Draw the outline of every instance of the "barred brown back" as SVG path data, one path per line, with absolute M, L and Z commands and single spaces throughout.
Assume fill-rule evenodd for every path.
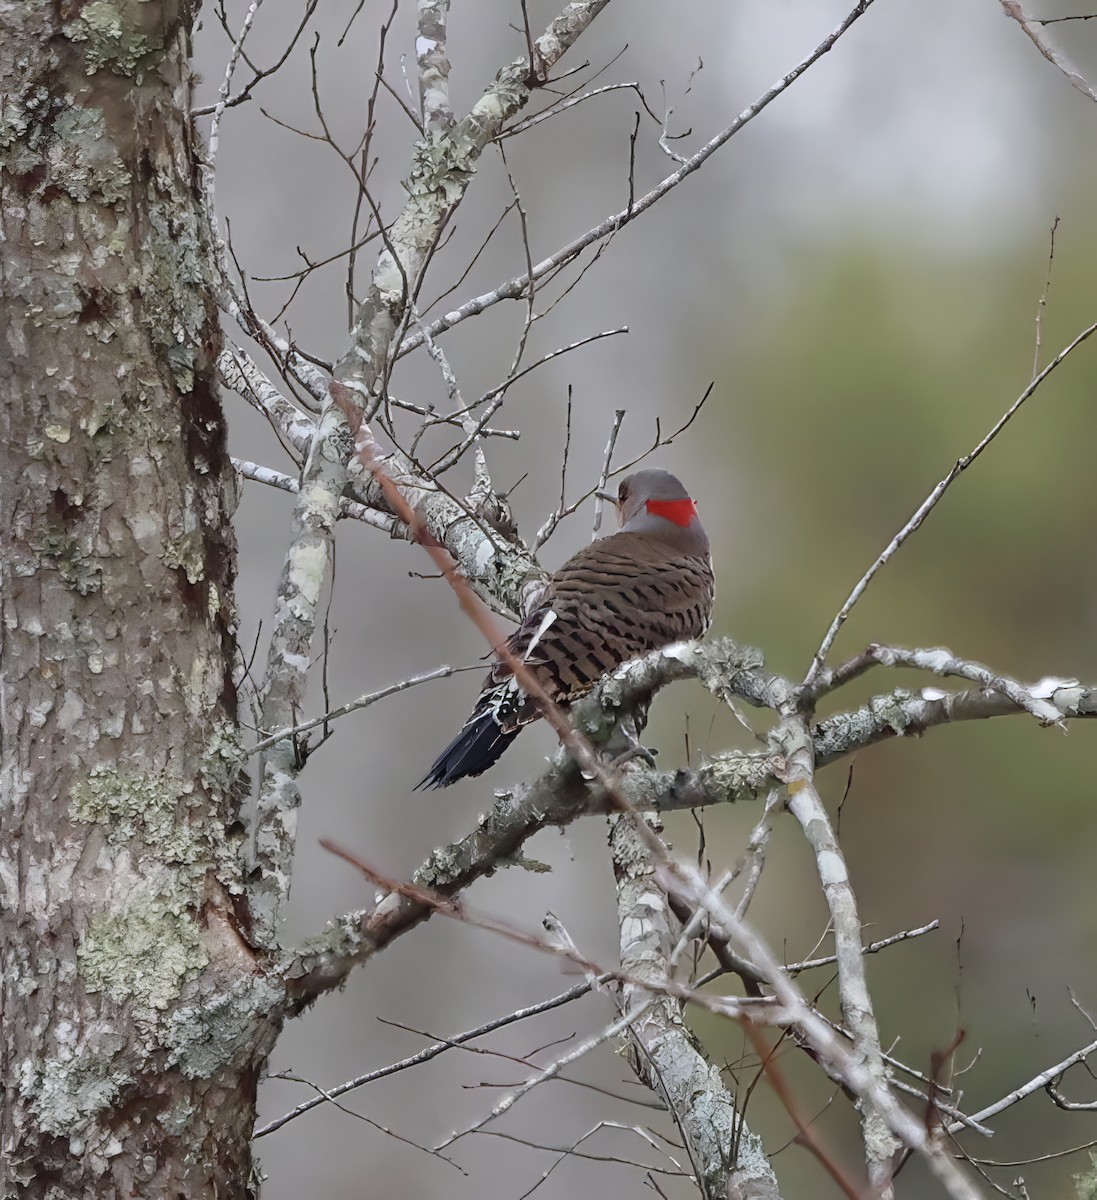
M 657 538 L 620 532 L 590 545 L 571 558 L 553 577 L 551 591 L 508 640 L 511 651 L 520 657 L 551 607 L 557 618 L 541 637 L 528 663 L 537 679 L 555 701 L 566 704 L 586 694 L 603 676 L 626 660 L 672 642 L 702 636 L 710 624 L 714 594 L 714 580 L 710 558 L 669 555 L 667 543 Z M 515 715 L 515 727 L 535 718 L 536 707 L 529 701 Z M 489 676 L 496 686 L 511 676 L 505 663 L 496 663 Z
M 597 541 L 577 553 L 550 578 L 543 597 L 508 640 L 511 656 L 523 660 L 551 699 L 565 706 L 589 692 L 601 678 L 628 659 L 677 641 L 703 636 L 709 626 L 714 598 L 714 580 L 707 538 L 697 515 L 697 507 L 680 482 L 666 471 L 644 470 L 621 481 L 616 504 L 623 524 L 619 532 Z M 536 701 L 523 692 L 505 661 L 498 661 L 491 667 L 471 716 L 418 786 L 444 787 L 462 777 L 480 774 L 497 760 L 522 727 L 541 715 Z

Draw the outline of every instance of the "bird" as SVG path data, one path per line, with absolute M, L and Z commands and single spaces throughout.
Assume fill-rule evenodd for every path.
M 549 697 L 563 709 L 589 692 L 602 677 L 629 659 L 671 643 L 703 636 L 711 621 L 715 588 L 709 541 L 700 520 L 697 503 L 678 479 L 665 470 L 646 469 L 623 478 L 615 496 L 598 493 L 617 507 L 620 530 L 588 544 L 552 574 L 534 606 L 505 643 L 510 655 L 523 662 Z M 490 668 L 472 712 L 453 741 L 443 750 L 416 788 L 444 788 L 463 778 L 480 775 L 494 764 L 522 729 L 541 715 L 537 700 L 523 691 L 505 660 L 499 659 Z

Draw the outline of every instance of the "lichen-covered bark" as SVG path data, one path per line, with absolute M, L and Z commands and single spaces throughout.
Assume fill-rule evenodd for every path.
M 667 995 L 656 999 L 640 981 L 662 986 L 672 975 L 673 926 L 666 893 L 656 881 L 654 865 L 630 817 L 613 817 L 610 839 L 617 889 L 622 969 L 631 981 L 621 987 L 621 1011 L 634 1017 L 628 1032 L 629 1061 L 639 1079 L 666 1102 L 685 1143 L 700 1194 L 706 1200 L 781 1200 L 777 1183 L 760 1138 L 749 1129 L 717 1067 L 712 1065 L 684 1021 L 681 1003 Z
M 446 219 L 466 193 L 481 154 L 553 66 L 610 0 L 571 0 L 533 44 L 534 63 L 523 57 L 502 68 L 463 121 L 435 123 L 415 145 L 403 207 L 390 228 L 356 318 L 349 347 L 334 366 L 334 386 L 326 397 L 302 472 L 291 537 L 280 580 L 263 689 L 261 719 L 265 732 L 291 727 L 296 722 L 304 697 L 320 598 L 327 573 L 335 524 L 347 481 L 361 482 L 365 471 L 352 457 L 353 446 L 348 434 L 347 409 L 371 419 L 382 401 L 399 332 Z M 288 892 L 299 802 L 297 747 L 289 737 L 270 748 L 263 761 L 256 816 L 254 908 L 259 932 L 265 944 L 273 944 Z M 521 588 L 517 575 L 541 574 L 526 554 L 521 556 L 527 569 L 515 571 L 509 554 L 499 554 L 477 534 L 474 580 L 486 586 L 492 575 L 508 599 Z M 384 459 L 386 474 L 401 479 L 414 504 L 425 483 L 406 456 L 398 452 Z M 436 504 L 434 517 L 462 517 L 460 510 L 443 513 Z M 460 543 L 469 546 L 468 535 L 459 538 L 456 555 L 461 563 Z
M 238 848 L 233 621 L 232 478 L 212 366 L 219 348 L 216 313 L 209 299 L 207 243 L 195 194 L 186 61 L 191 14 L 186 5 L 133 0 L 25 1 L 0 6 L 0 642 L 0 948 L 2 976 L 0 1183 L 4 1196 L 241 1196 L 247 1192 L 254 1088 L 274 1031 L 279 991 L 250 947 Z

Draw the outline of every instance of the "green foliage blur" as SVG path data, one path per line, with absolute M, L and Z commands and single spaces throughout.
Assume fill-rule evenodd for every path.
M 698 353 L 712 358 L 714 377 L 734 381 L 735 400 L 707 419 L 711 441 L 732 455 L 747 501 L 718 557 L 735 583 L 724 591 L 715 627 L 765 649 L 770 667 L 800 678 L 834 613 L 858 578 L 958 457 L 972 449 L 1031 380 L 1036 352 L 1036 315 L 1040 312 L 1040 368 L 1097 316 L 1091 292 L 1097 253 L 1084 228 L 1059 224 L 1047 303 L 1048 235 L 997 257 L 936 256 L 854 238 L 800 260 L 795 284 L 729 336 L 725 328 L 698 330 Z M 1096 725 L 1076 721 L 1067 735 L 1018 717 L 933 731 L 918 740 L 885 743 L 823 773 L 824 795 L 841 810 L 841 831 L 870 940 L 940 918 L 940 931 L 871 960 L 869 970 L 885 1048 L 901 1033 L 896 1056 L 921 1071 L 963 1031 L 955 1066 L 976 1066 L 958 1081 L 968 1113 L 997 1098 L 1095 1036 L 1070 997 L 1097 1009 L 1097 886 Z M 1024 681 L 1051 674 L 1097 680 L 1095 429 L 1096 335 L 1057 368 L 876 579 L 838 639 L 834 663 L 874 641 L 909 646 L 942 646 Z M 825 926 L 812 864 L 796 833 L 779 827 L 754 915 L 777 940 L 799 927 L 803 940 L 777 943 L 791 961 L 810 955 Z M 1063 1114 L 1040 1092 L 1000 1120 L 993 1143 L 968 1134 L 964 1144 L 979 1157 L 1010 1162 L 1085 1142 L 1097 1135 L 1092 1114 Z M 1074 1196 L 1071 1176 L 1086 1165 L 1081 1155 L 994 1174 L 1001 1184 L 1023 1175 L 1041 1196 Z M 877 670 L 823 708 L 848 707 L 874 692 L 941 682 L 916 673 Z M 829 1097 L 803 1054 L 786 1044 L 781 1056 L 810 1119 Z M 791 1148 L 777 1170 L 791 1173 L 790 1195 L 831 1195 L 805 1150 Z M 719 863 L 758 815 L 708 821 L 709 853 Z M 746 1047 L 720 1023 L 700 1018 L 697 1026 L 731 1063 Z M 819 1126 L 853 1164 L 858 1152 L 841 1102 L 842 1117 Z M 901 1179 L 900 1195 L 938 1195 L 913 1163 Z M 1093 1099 L 1097 1089 L 1083 1069 L 1073 1071 L 1064 1088 L 1073 1099 Z M 763 1087 L 751 1104 L 796 1132 Z M 801 980 L 809 990 L 831 978 L 825 969 Z M 750 569 L 736 572 L 736 551 L 745 544 Z

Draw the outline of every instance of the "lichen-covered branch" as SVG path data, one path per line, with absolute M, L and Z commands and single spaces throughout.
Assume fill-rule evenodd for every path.
M 291 727 L 297 722 L 304 699 L 319 606 L 326 580 L 339 502 L 348 483 L 352 448 L 344 407 L 348 399 L 359 412 L 371 415 L 383 398 L 397 338 L 443 224 L 468 187 L 481 152 L 540 80 L 524 59 L 503 68 L 463 122 L 442 129 L 437 122 L 416 145 L 407 182 L 408 200 L 387 234 L 366 295 L 359 309 L 348 349 L 336 365 L 333 383 L 325 398 L 302 473 L 290 544 L 278 588 L 266 673 L 262 687 L 261 718 L 264 731 Z M 259 935 L 267 941 L 275 939 L 280 911 L 288 897 L 300 794 L 296 780 L 300 764 L 291 738 L 272 747 L 263 761 L 253 840 L 254 864 L 258 872 L 252 894 Z M 583 0 L 568 5 L 537 41 L 538 70 L 552 67 L 609 0 Z M 437 488 L 419 476 L 402 454 L 385 466 L 419 502 Z M 463 544 L 459 547 L 478 568 L 472 575 L 481 584 L 493 553 L 482 548 L 491 541 L 480 535 L 473 550 Z M 467 531 L 460 510 L 445 514 L 452 518 Z M 431 508 L 456 509 L 451 500 Z
M 973 1183 L 965 1176 L 920 1116 L 916 1116 L 898 1101 L 882 1075 L 871 1067 L 809 1004 L 761 937 L 736 917 L 719 894 L 713 890 L 694 864 L 665 858 L 656 866 L 656 878 L 661 888 L 696 911 L 704 911 L 720 938 L 729 941 L 740 955 L 752 962 L 772 992 L 781 1011 L 773 1010 L 770 1019 L 785 1026 L 794 1026 L 831 1077 L 842 1082 L 869 1110 L 877 1114 L 890 1133 L 924 1158 L 927 1166 L 953 1200 L 979 1200 L 980 1193 Z
M 533 264 L 531 269 L 466 302 L 431 323 L 425 332 L 435 337 L 470 317 L 476 316 L 503 300 L 517 299 L 527 294 L 531 284 L 576 258 L 584 249 L 616 233 L 626 224 L 634 220 L 699 168 L 719 149 L 829 51 L 870 6 L 874 0 L 860 0 L 842 22 L 809 54 L 678 168 L 648 192 L 541 261 Z M 407 336 L 399 347 L 399 355 L 409 353 L 424 342 L 424 331 L 420 330 Z
M 669 977 L 673 942 L 668 897 L 656 881 L 654 867 L 643 841 L 637 836 L 633 817 L 615 816 L 609 840 L 616 878 L 622 971 L 631 979 L 620 988 L 622 1014 L 634 1017 L 627 1029 L 631 1064 L 639 1079 L 666 1103 L 682 1135 L 692 1163 L 700 1193 L 707 1200 L 780 1200 L 778 1183 L 760 1139 L 746 1125 L 717 1068 L 707 1060 L 701 1046 L 684 1022 L 681 1002 L 665 994 L 654 1001 L 644 982 L 663 986 Z
M 449 77 L 450 65 L 446 49 L 446 26 L 450 0 L 417 0 L 418 35 L 416 41 L 416 55 L 419 71 L 420 103 L 424 124 L 428 131 L 444 131 L 454 122 L 449 97 Z
M 561 750 L 541 778 L 517 790 L 501 792 L 473 831 L 455 843 L 436 849 L 414 874 L 413 881 L 445 895 L 455 895 L 477 879 L 504 866 L 521 865 L 521 847 L 543 827 L 567 824 L 586 813 L 607 811 L 606 801 L 583 780 L 566 751 Z M 790 681 L 764 670 L 759 652 L 724 638 L 710 643 L 687 643 L 667 648 L 624 665 L 570 711 L 575 725 L 594 746 L 606 742 L 620 720 L 648 701 L 653 692 L 679 679 L 698 677 L 712 689 L 760 706 L 775 707 L 794 690 Z M 1022 709 L 1004 696 L 970 691 L 947 693 L 927 689 L 928 697 L 901 690 L 875 697 L 860 708 L 828 717 L 811 726 L 816 769 L 833 763 L 864 747 L 897 736 L 918 734 L 936 726 L 1021 713 Z M 786 752 L 777 748 L 715 755 L 692 770 L 665 772 L 636 767 L 622 774 L 620 791 L 634 807 L 668 811 L 750 800 L 783 785 L 787 769 Z M 429 907 L 405 897 L 389 896 L 374 909 L 346 915 L 311 942 L 288 953 L 283 968 L 290 982 L 291 1003 L 295 1010 L 342 983 L 348 973 L 394 939 L 430 916 Z M 1097 717 L 1097 690 L 1066 681 L 1040 692 L 1068 718 Z
M 883 1087 L 887 1079 L 873 1003 L 867 984 L 864 963 L 861 920 L 843 852 L 815 784 L 815 746 L 807 720 L 796 712 L 786 713 L 776 736 L 784 754 L 788 809 L 799 822 L 815 856 L 820 883 L 830 916 L 834 939 L 842 1014 L 853 1043 L 853 1053 L 867 1074 Z M 881 1200 L 890 1200 L 894 1193 L 892 1181 L 894 1154 L 902 1147 L 866 1093 L 860 1096 L 863 1141 L 870 1183 Z

